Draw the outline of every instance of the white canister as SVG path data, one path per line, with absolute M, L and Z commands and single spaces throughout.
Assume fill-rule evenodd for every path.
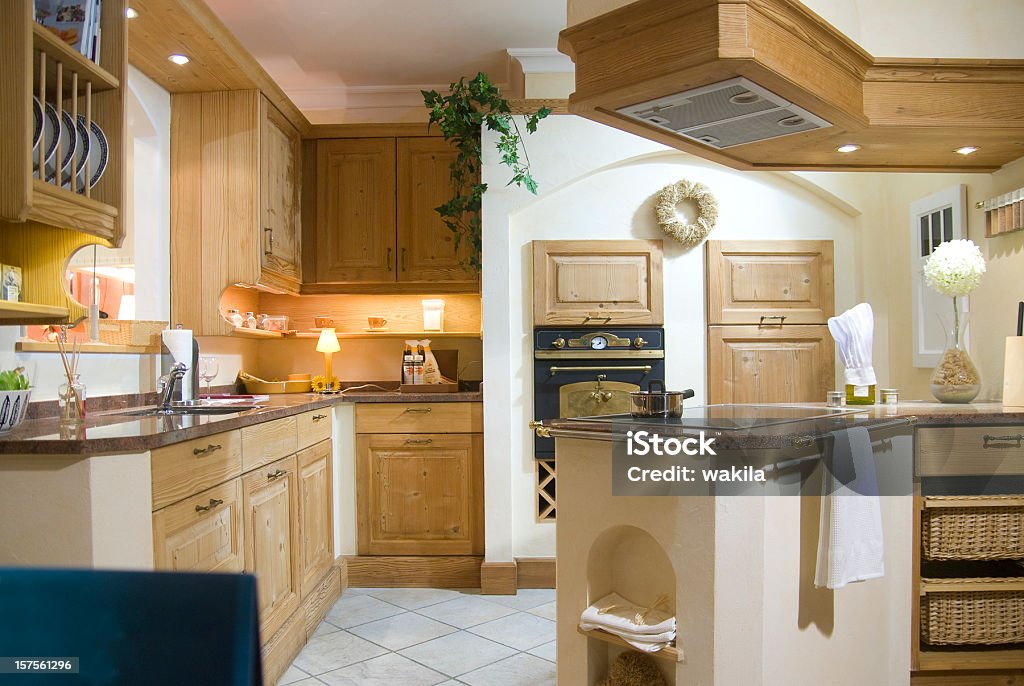
M 441 299 L 426 299 L 422 301 L 424 326 L 423 327 L 424 331 L 443 331 L 443 326 L 445 302 Z

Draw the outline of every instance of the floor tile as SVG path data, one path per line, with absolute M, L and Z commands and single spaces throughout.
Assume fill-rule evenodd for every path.
M 333 633 L 340 629 L 336 626 L 327 621 L 323 621 L 312 634 L 312 637 L 318 637 Z
M 556 662 L 556 645 L 555 641 L 552 641 L 527 651 L 530 654 L 552 662 Z
M 493 602 L 518 610 L 524 611 L 555 601 L 555 589 L 519 589 L 516 595 L 490 595 L 480 596 L 491 602 Z
M 295 659 L 294 665 L 309 674 L 316 675 L 343 667 L 370 658 L 384 654 L 388 651 L 346 631 L 339 631 L 327 635 L 311 639 Z
M 323 686 L 323 682 L 313 677 L 309 677 L 302 680 L 289 685 L 290 686 Z
M 398 683 L 404 686 L 433 686 L 447 680 L 449 676 L 441 674 L 397 654 L 389 654 L 320 675 L 319 679 L 329 686 L 390 686 Z
M 397 651 L 456 631 L 453 627 L 414 613 L 406 613 L 353 627 L 350 632 L 393 651 Z
M 481 637 L 464 632 L 455 633 L 402 650 L 401 654 L 429 667 L 450 676 L 456 676 L 514 655 L 515 651 L 508 647 Z
M 293 665 L 291 665 L 282 676 L 277 683 L 277 686 L 283 686 L 297 682 L 310 676 Z
M 551 641 L 555 639 L 555 622 L 526 613 L 518 613 L 495 620 L 470 628 L 468 631 L 519 650 L 528 650 Z
M 437 685 L 440 686 L 465 686 L 463 682 L 455 680 L 449 680 Z
M 458 591 L 447 589 L 413 588 L 388 588 L 386 589 L 375 589 L 370 593 L 373 597 L 409 610 L 413 610 L 453 599 L 463 595 Z
M 419 609 L 417 613 L 459 628 L 466 628 L 515 613 L 513 609 L 487 601 L 481 597 L 467 595 Z
M 463 675 L 458 678 L 471 686 L 555 686 L 556 673 L 554 664 L 548 661 L 528 654 L 521 653 L 514 656 Z
M 358 595 L 340 598 L 327 613 L 327 620 L 332 624 L 344 629 L 400 614 L 406 611 L 402 608 L 368 595 Z
M 528 610 L 529 613 L 541 617 L 555 621 L 557 608 L 556 604 L 554 601 L 541 605 Z
M 343 597 L 353 595 L 365 595 L 370 593 L 376 590 L 382 590 L 377 588 L 361 587 L 349 587 L 344 590 Z

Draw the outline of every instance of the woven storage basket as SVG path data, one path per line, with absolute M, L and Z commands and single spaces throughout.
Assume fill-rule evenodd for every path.
M 921 579 L 926 584 L 931 581 L 964 586 L 962 591 L 927 592 L 921 600 L 921 640 L 930 645 L 986 645 L 1024 643 L 1024 578 L 971 578 L 967 579 Z M 982 583 L 1004 584 L 1020 590 L 998 590 L 970 591 L 971 587 Z
M 922 542 L 924 558 L 931 560 L 977 560 L 1024 559 L 1024 496 L 1018 495 L 1001 496 L 925 496 L 925 503 L 939 507 L 926 507 L 922 515 Z M 985 506 L 971 507 L 970 503 L 983 501 Z
M 167 322 L 142 320 L 118 320 L 108 319 L 99 321 L 99 337 L 101 342 L 112 345 L 154 346 L 160 344 L 160 332 L 167 327 Z

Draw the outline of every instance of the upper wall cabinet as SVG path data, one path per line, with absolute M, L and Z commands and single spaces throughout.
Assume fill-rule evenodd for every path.
M 662 244 L 659 240 L 585 241 L 534 241 L 534 322 L 535 326 L 558 325 L 661 325 L 664 321 L 663 307 Z
M 449 165 L 457 153 L 439 137 L 320 139 L 316 146 L 317 161 L 316 170 L 315 255 L 306 263 L 314 265 L 315 273 L 304 286 L 304 292 L 347 292 L 372 288 L 375 292 L 440 291 L 474 291 L 478 288 L 476 276 L 460 267 L 470 246 L 462 245 L 456 251 L 453 236 L 433 209 L 450 197 Z
M 299 226 L 300 143 L 297 132 L 257 90 L 176 94 L 172 95 L 171 150 L 171 266 L 172 320 L 205 335 L 227 334 L 233 329 L 218 312 L 222 290 L 238 282 L 277 292 L 298 292 L 301 277 L 297 257 L 301 248 Z

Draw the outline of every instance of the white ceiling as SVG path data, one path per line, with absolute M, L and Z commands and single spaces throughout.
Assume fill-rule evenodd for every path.
M 353 96 L 372 94 L 378 99 L 414 93 L 421 87 L 444 86 L 462 76 L 473 76 L 478 71 L 486 71 L 497 84 L 508 81 L 507 48 L 554 48 L 567 14 L 564 0 L 207 0 L 209 5 L 301 109 L 345 107 L 352 104 Z

